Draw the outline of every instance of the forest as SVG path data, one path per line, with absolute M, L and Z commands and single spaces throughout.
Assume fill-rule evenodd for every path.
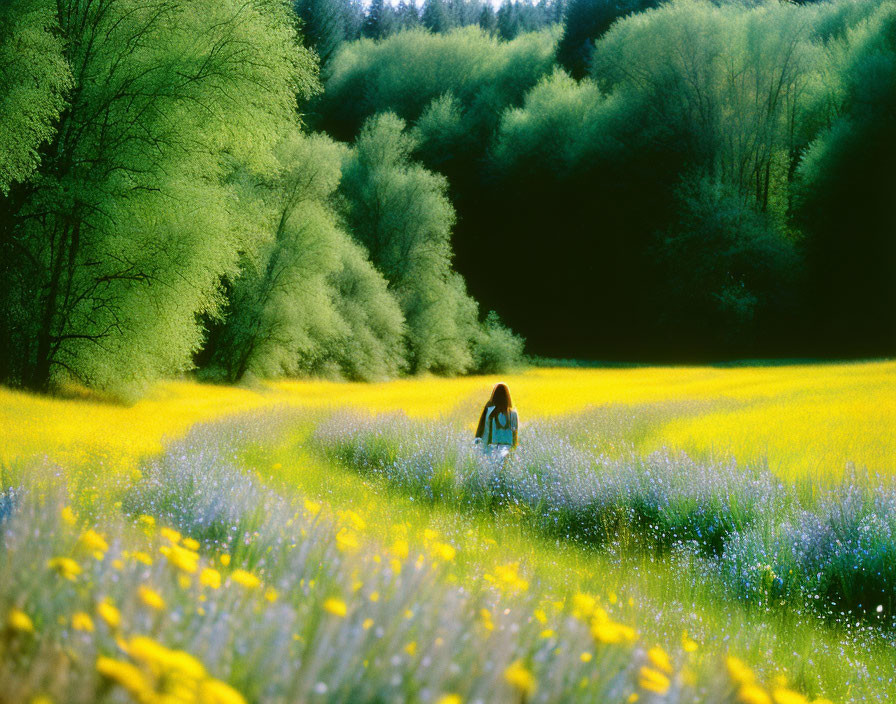
M 510 370 L 528 353 L 553 357 L 690 361 L 698 358 L 884 356 L 896 350 L 896 175 L 896 4 L 891 0 L 831 0 L 801 3 L 686 0 L 507 0 L 497 9 L 478 0 L 426 0 L 423 6 L 342 0 L 9 0 L 0 7 L 0 383 L 45 391 L 70 381 L 119 392 L 190 370 L 220 381 L 309 375 L 368 380 L 429 372 L 443 375 Z

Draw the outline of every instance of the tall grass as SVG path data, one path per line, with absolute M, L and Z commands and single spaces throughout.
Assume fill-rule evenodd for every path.
M 59 702 L 265 702 L 342 701 L 346 702 L 553 701 L 732 701 L 746 685 L 759 689 L 748 670 L 722 662 L 698 685 L 683 652 L 669 654 L 638 639 L 634 629 L 619 623 L 589 595 L 581 595 L 568 607 L 548 602 L 513 565 L 476 583 L 454 585 L 444 578 L 451 551 L 416 536 L 399 548 L 357 541 L 364 520 L 356 515 L 333 515 L 304 497 L 279 495 L 233 464 L 234 443 L 246 438 L 246 424 L 200 427 L 143 468 L 143 478 L 126 488 L 121 514 L 113 503 L 88 522 L 74 512 L 62 478 L 51 468 L 36 472 L 20 490 L 3 525 L 2 570 L 0 577 L 0 690 L 8 701 L 27 702 L 43 696 Z M 272 431 L 277 419 L 254 420 L 256 438 Z
M 312 442 L 330 459 L 383 480 L 422 499 L 482 510 L 514 510 L 527 523 L 548 534 L 599 545 L 627 541 L 622 547 L 648 546 L 663 549 L 686 545 L 714 559 L 718 569 L 740 596 L 764 603 L 809 604 L 826 613 L 852 612 L 891 622 L 896 612 L 896 571 L 890 558 L 896 550 L 896 483 L 863 489 L 848 485 L 818 489 L 808 506 L 793 486 L 782 483 L 765 468 L 744 468 L 732 462 L 697 462 L 681 453 L 657 452 L 644 456 L 633 453 L 611 456 L 584 449 L 536 421 L 527 427 L 524 444 L 506 461 L 496 460 L 470 444 L 469 435 L 449 425 L 413 421 L 400 415 L 369 416 L 337 412 L 317 427 Z M 568 425 L 581 426 L 574 418 Z

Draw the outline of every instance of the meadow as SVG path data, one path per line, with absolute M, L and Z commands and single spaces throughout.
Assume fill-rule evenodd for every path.
M 471 448 L 472 429 L 495 377 L 413 378 L 379 384 L 293 381 L 238 388 L 166 381 L 129 406 L 73 390 L 62 400 L 0 389 L 0 702 L 484 702 L 884 702 L 896 699 L 896 446 L 896 362 L 656 368 L 533 369 L 506 378 L 521 416 L 521 446 L 506 465 L 496 466 Z

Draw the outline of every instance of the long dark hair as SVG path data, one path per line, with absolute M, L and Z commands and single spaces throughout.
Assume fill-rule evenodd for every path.
M 489 407 L 494 407 L 494 413 L 504 413 L 509 419 L 509 412 L 512 408 L 512 402 L 509 390 L 505 383 L 499 382 L 494 387 L 490 398 L 483 408 L 476 431 L 476 437 L 483 437 L 485 430 L 485 421 Z

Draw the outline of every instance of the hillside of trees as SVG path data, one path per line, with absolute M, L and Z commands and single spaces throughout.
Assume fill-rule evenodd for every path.
M 813 3 L 620 0 L 507 0 L 497 8 L 479 0 L 374 1 L 366 7 L 354 0 L 9 0 L 0 7 L 0 382 L 45 390 L 69 380 L 117 391 L 192 369 L 216 379 L 313 375 L 375 380 L 410 373 L 454 374 L 503 370 L 519 362 L 524 348 L 541 355 L 658 360 L 760 356 L 890 355 L 896 350 L 896 6 L 894 0 L 831 0 Z

